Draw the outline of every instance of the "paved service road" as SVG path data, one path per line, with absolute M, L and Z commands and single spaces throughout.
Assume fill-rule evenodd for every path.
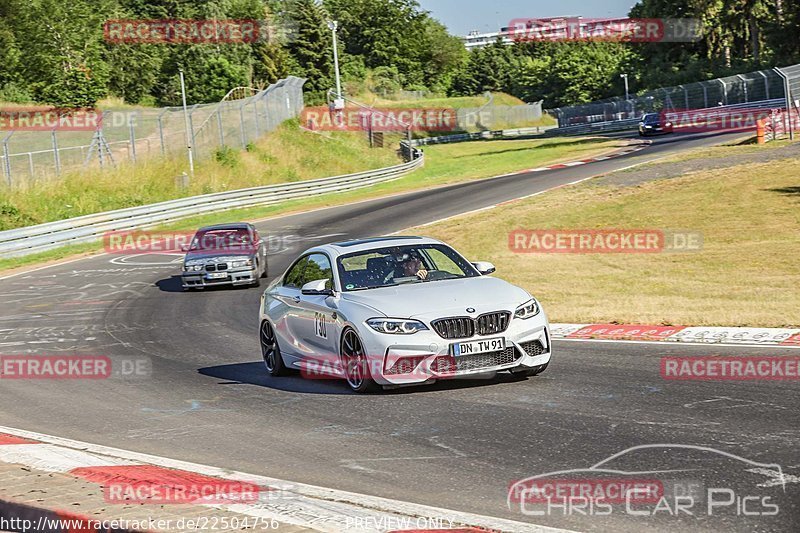
M 258 289 L 225 289 L 183 294 L 177 276 L 181 257 L 165 255 L 123 257 L 102 255 L 0 280 L 0 350 L 1 354 L 102 355 L 112 358 L 116 370 L 132 360 L 143 360 L 153 372 L 148 376 L 117 376 L 101 381 L 1 381 L 0 386 L 0 425 L 322 486 L 570 529 L 638 531 L 683 528 L 693 530 L 798 531 L 800 421 L 798 383 L 665 382 L 659 376 L 659 359 L 665 355 L 793 355 L 789 350 L 593 342 L 555 342 L 554 364 L 541 376 L 521 382 L 504 375 L 488 381 L 456 382 L 366 396 L 351 395 L 343 382 L 268 378 L 261 363 L 257 335 Z M 653 146 L 632 156 L 572 168 L 472 182 L 270 220 L 257 226 L 265 235 L 294 236 L 270 257 L 270 275 L 278 275 L 299 250 L 323 241 L 383 234 L 515 198 L 680 150 L 721 142 L 726 136 L 657 137 Z M 672 447 L 631 450 L 606 466 L 621 471 L 658 471 L 661 480 L 670 470 L 668 491 L 680 487 L 721 488 L 714 501 L 730 500 L 730 505 L 695 505 L 693 515 L 673 516 L 663 509 L 654 517 L 550 509 L 549 516 L 528 516 L 505 503 L 509 484 L 529 476 L 567 469 L 585 469 L 633 446 L 662 443 L 706 447 L 735 455 L 726 457 L 709 450 Z M 786 480 L 785 493 L 773 471 L 752 462 L 782 465 Z M 771 501 L 779 504 L 778 516 L 741 516 L 748 512 L 769 512 Z M 574 473 L 579 480 L 595 474 Z

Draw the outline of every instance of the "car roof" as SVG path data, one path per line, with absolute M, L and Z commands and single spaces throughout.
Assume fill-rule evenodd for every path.
M 388 236 L 386 237 L 380 237 L 352 240 L 332 243 L 316 247 L 306 251 L 304 255 L 309 253 L 318 252 L 325 252 L 333 256 L 338 256 L 366 251 L 374 249 L 398 246 L 420 245 L 427 244 L 443 244 L 442 242 L 432 238 L 412 236 Z
M 221 224 L 208 226 L 200 228 L 198 232 L 212 231 L 217 230 L 227 230 L 246 229 L 250 229 L 250 224 L 246 223 L 230 223 L 226 224 Z

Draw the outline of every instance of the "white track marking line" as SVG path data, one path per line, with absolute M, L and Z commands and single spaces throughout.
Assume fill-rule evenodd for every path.
M 558 337 L 554 336 L 553 341 L 586 342 L 620 343 L 637 344 L 643 344 L 669 346 L 673 346 L 678 345 L 683 346 L 706 347 L 712 348 L 719 347 L 738 347 L 759 348 L 782 349 L 800 349 L 800 346 L 776 344 L 760 344 L 750 343 L 751 344 L 738 343 L 691 342 L 676 340 L 649 341 L 637 340 L 611 339 L 598 339 L 576 338 Z
M 582 161 L 574 161 L 576 162 L 572 162 L 563 164 L 564 166 L 569 167 L 579 166 L 582 165 L 587 164 L 586 162 Z
M 225 479 L 253 483 L 266 487 L 276 487 L 293 494 L 291 499 L 279 499 L 271 505 L 268 500 L 254 505 L 237 504 L 228 508 L 243 514 L 273 517 L 280 521 L 332 533 L 342 531 L 348 522 L 347 517 L 360 516 L 370 518 L 369 524 L 380 524 L 381 518 L 392 517 L 394 522 L 382 522 L 391 528 L 402 517 L 425 517 L 441 519 L 454 524 L 462 524 L 507 532 L 561 533 L 567 530 L 474 514 L 343 491 L 260 476 L 109 447 L 13 428 L 0 426 L 0 432 L 42 442 L 48 444 L 19 445 L 6 445 L 6 447 L 20 446 L 39 447 L 50 445 L 61 447 L 64 456 L 80 457 L 87 461 L 102 461 L 105 466 L 111 461 L 127 461 L 154 465 L 197 473 Z M 349 531 L 385 531 L 374 526 L 364 529 L 353 528 Z M 14 457 L 25 458 L 24 454 Z M 74 466 L 93 466 L 87 464 Z

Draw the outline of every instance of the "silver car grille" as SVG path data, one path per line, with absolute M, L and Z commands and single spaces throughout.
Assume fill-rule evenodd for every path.
M 500 351 L 456 357 L 450 356 L 439 356 L 434 362 L 432 366 L 433 371 L 440 374 L 450 374 L 474 370 L 487 369 L 512 364 L 521 357 L 519 353 L 512 345 Z
M 443 338 L 448 339 L 470 338 L 477 334 L 482 336 L 496 334 L 504 332 L 508 327 L 512 313 L 505 311 L 501 311 L 485 314 L 480 316 L 476 319 L 469 317 L 454 317 L 439 319 L 432 322 L 433 329 Z
M 216 264 L 207 264 L 205 267 L 206 271 L 210 272 L 219 271 L 224 271 L 228 270 L 228 264 L 226 263 L 220 263 Z

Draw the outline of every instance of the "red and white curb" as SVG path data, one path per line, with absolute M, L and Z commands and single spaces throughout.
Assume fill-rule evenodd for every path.
M 800 328 L 708 327 L 600 324 L 563 324 L 553 323 L 550 328 L 553 338 L 568 340 L 612 340 L 635 341 L 656 341 L 710 345 L 733 345 L 766 346 L 788 348 L 800 348 Z
M 444 530 L 510 532 L 562 532 L 566 530 L 410 503 L 297 483 L 165 458 L 0 426 L 0 461 L 23 465 L 36 470 L 67 474 L 101 484 L 117 479 L 140 486 L 147 483 L 162 487 L 171 483 L 230 481 L 258 485 L 268 497 L 253 502 L 201 504 L 208 507 L 325 532 L 379 532 Z M 270 494 L 280 495 L 271 499 Z

